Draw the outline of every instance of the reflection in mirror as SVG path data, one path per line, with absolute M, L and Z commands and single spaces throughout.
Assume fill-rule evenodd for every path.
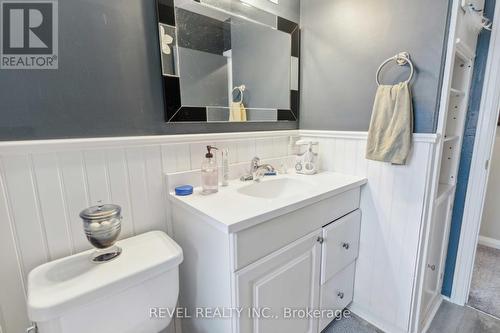
M 221 122 L 270 121 L 296 121 L 298 116 L 299 62 L 299 33 L 298 24 L 275 15 L 244 4 L 240 1 L 224 0 L 204 0 L 200 3 L 192 0 L 175 1 L 175 7 L 172 0 L 158 0 L 160 48 L 164 81 L 166 109 L 166 120 L 170 122 L 187 121 Z M 241 15 L 246 7 L 248 16 Z M 222 9 L 214 6 L 219 5 Z
M 159 24 L 160 40 L 160 45 L 162 60 L 162 69 L 163 75 L 177 75 L 177 54 L 176 37 L 175 28 L 164 24 Z

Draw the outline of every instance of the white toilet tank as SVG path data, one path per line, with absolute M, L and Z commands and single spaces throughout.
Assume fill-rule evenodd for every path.
M 179 291 L 178 268 L 183 259 L 182 249 L 163 232 L 154 231 L 117 242 L 123 251 L 119 257 L 107 263 L 97 264 L 90 261 L 91 250 L 41 265 L 30 272 L 28 279 L 28 314 L 30 319 L 37 324 L 39 333 L 158 333 L 167 327 L 171 320 L 166 309 L 175 309 Z

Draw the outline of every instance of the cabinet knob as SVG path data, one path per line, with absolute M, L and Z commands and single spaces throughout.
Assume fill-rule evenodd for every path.
M 317 238 L 317 242 L 321 244 L 324 243 L 324 238 L 320 236 Z
M 345 298 L 344 297 L 344 293 L 342 292 L 338 292 L 337 296 L 341 299 Z
M 346 250 L 348 250 L 350 248 L 350 244 L 345 242 L 346 243 L 342 243 L 342 247 Z
M 427 267 L 431 269 L 433 271 L 435 271 L 436 267 L 437 266 L 428 264 Z

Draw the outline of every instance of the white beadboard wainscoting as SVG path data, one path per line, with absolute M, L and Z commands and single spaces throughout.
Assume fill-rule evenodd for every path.
M 417 261 L 424 217 L 424 205 L 431 165 L 431 158 L 437 137 L 433 135 L 415 135 L 414 149 L 408 166 L 398 166 L 365 160 L 364 156 L 367 134 L 360 132 L 307 131 L 289 131 L 191 135 L 8 142 L 0 143 L 0 279 L 0 323 L 4 333 L 22 332 L 29 325 L 25 308 L 27 273 L 39 264 L 90 248 L 84 235 L 81 221 L 78 215 L 81 210 L 100 201 L 117 203 L 123 207 L 123 238 L 153 229 L 169 231 L 167 196 L 163 173 L 199 169 L 206 143 L 229 148 L 231 164 L 250 161 L 256 154 L 263 159 L 287 156 L 289 136 L 313 137 L 319 141 L 323 168 L 327 170 L 365 176 L 368 180 L 361 197 L 362 223 L 360 254 L 358 262 L 353 311 L 388 332 L 408 332 L 416 281 Z
M 307 131 L 302 129 L 301 134 L 303 138 L 313 138 L 319 141 L 322 169 L 367 177 L 368 183 L 362 188 L 361 205 L 362 217 L 359 258 L 357 262 L 354 301 L 350 308 L 356 314 L 387 332 L 394 333 L 410 331 L 410 319 L 412 315 L 418 265 L 417 259 L 420 249 L 425 218 L 424 214 L 426 198 L 431 179 L 433 153 L 438 137 L 433 134 L 414 134 L 414 143 L 408 166 L 399 166 L 366 160 L 365 156 L 367 133 L 351 132 Z
M 208 144 L 230 148 L 230 163 L 249 162 L 256 155 L 264 158 L 283 157 L 287 154 L 289 137 L 298 135 L 298 131 L 245 133 L 120 138 L 8 142 L 0 143 L 0 263 L 0 324 L 5 333 L 23 332 L 28 325 L 25 302 L 27 273 L 42 263 L 91 248 L 84 235 L 79 211 L 100 201 L 119 204 L 123 208 L 122 238 L 152 230 L 170 231 L 167 222 L 166 188 L 163 173 L 199 169 Z

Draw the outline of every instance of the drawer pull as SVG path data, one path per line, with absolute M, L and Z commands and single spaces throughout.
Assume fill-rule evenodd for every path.
M 341 299 L 345 298 L 344 297 L 344 293 L 342 292 L 338 292 L 337 296 Z
M 350 246 L 350 244 L 348 243 L 342 243 L 342 246 L 345 250 L 349 250 Z
M 428 264 L 427 267 L 431 269 L 433 271 L 435 271 L 436 267 L 437 266 Z
M 324 238 L 320 236 L 317 238 L 317 242 L 321 244 L 324 243 Z

